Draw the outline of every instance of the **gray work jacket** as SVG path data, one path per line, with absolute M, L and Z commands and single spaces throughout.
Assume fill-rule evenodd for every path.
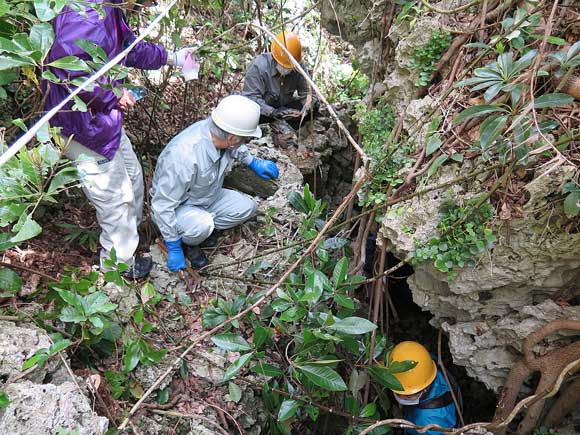
M 253 158 L 244 144 L 235 150 L 226 150 L 222 153 L 213 145 L 209 128 L 210 122 L 209 118 L 193 124 L 182 131 L 170 141 L 161 153 L 158 159 L 150 193 L 153 218 L 165 240 L 172 241 L 179 239 L 175 210 L 182 204 L 186 202 L 191 205 L 206 207 L 213 203 L 223 184 L 225 173 L 231 169 L 233 159 L 237 159 L 246 165 L 250 164 Z
M 271 117 L 274 110 L 280 107 L 285 107 L 292 102 L 299 100 L 304 100 L 308 94 L 309 85 L 303 76 L 294 71 L 284 77 L 280 75 L 276 68 L 276 62 L 270 53 L 264 53 L 255 57 L 249 66 L 245 77 L 242 95 L 246 96 L 260 105 L 261 111 L 261 115 Z M 306 73 L 309 73 L 305 65 L 302 61 L 300 64 Z M 316 95 L 313 91 L 313 97 L 312 106 L 314 106 L 316 99 Z M 293 96 L 295 91 L 298 91 L 298 99 Z

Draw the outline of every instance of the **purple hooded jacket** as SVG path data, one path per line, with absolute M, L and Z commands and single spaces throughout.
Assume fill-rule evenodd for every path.
M 66 137 L 73 135 L 76 141 L 109 159 L 113 158 L 119 147 L 122 127 L 122 112 L 117 106 L 119 99 L 113 92 L 110 86 L 95 86 L 91 92 L 83 91 L 78 96 L 87 104 L 88 112 L 72 111 L 73 102 L 69 103 L 50 120 L 51 127 L 61 127 L 62 134 Z M 73 55 L 86 61 L 92 58 L 74 42 L 80 38 L 93 42 L 102 48 L 111 60 L 134 40 L 135 36 L 126 23 L 120 7 L 104 6 L 105 15 L 104 19 L 100 19 L 98 12 L 90 8 L 86 9 L 86 18 L 68 8 L 64 9 L 52 22 L 56 37 L 47 59 L 47 63 L 63 57 Z M 167 63 L 167 51 L 162 47 L 153 43 L 141 42 L 127 55 L 123 62 L 126 66 L 144 69 L 157 69 Z M 47 92 L 45 110 L 49 110 L 63 100 L 74 87 L 45 81 L 42 86 Z M 60 79 L 71 79 L 89 75 L 82 71 L 72 71 L 49 67 L 50 71 Z M 120 5 L 125 0 L 90 0 L 93 2 Z M 99 78 L 99 83 L 105 85 L 119 85 L 106 77 Z

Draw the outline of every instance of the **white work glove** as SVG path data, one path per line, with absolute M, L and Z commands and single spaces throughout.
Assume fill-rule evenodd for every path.
M 183 48 L 179 50 L 168 55 L 168 63 L 171 65 L 179 67 L 183 67 L 185 63 L 186 59 L 188 53 L 192 53 L 194 51 L 190 48 Z

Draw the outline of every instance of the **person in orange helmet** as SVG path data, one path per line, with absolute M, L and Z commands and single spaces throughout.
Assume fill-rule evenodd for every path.
M 419 426 L 434 424 L 447 428 L 454 428 L 457 424 L 456 407 L 451 393 L 451 389 L 437 365 L 425 347 L 415 341 L 404 341 L 395 346 L 389 356 L 389 362 L 415 361 L 416 365 L 408 371 L 393 374 L 403 388 L 399 390 L 392 389 L 396 401 L 403 406 L 403 414 L 406 419 Z M 458 402 L 461 407 L 461 393 L 454 380 L 449 373 L 448 375 Z M 442 433 L 434 430 L 428 430 L 425 435 L 438 435 Z M 406 429 L 407 434 L 417 435 L 420 433 L 412 429 Z
M 255 57 L 249 65 L 244 81 L 243 95 L 253 100 L 260 106 L 261 116 L 260 123 L 269 123 L 275 120 L 285 120 L 295 127 L 299 124 L 303 114 L 317 108 L 318 103 L 314 91 L 310 104 L 306 107 L 309 86 L 305 78 L 299 73 L 295 71 L 287 53 L 273 40 L 270 52 L 261 54 Z M 281 32 L 276 37 L 277 41 L 284 45 L 304 71 L 308 71 L 302 59 L 302 47 L 299 37 L 293 32 Z

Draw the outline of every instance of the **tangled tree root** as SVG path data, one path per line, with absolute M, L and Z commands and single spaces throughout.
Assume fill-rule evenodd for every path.
M 552 351 L 540 357 L 536 357 L 533 352 L 533 347 L 546 337 L 560 330 L 573 330 L 580 331 L 580 321 L 561 319 L 549 323 L 527 337 L 523 348 L 524 356 L 512 369 L 507 379 L 496 409 L 493 421 L 495 423 L 503 421 L 510 413 L 514 409 L 519 391 L 527 378 L 534 373 L 539 372 L 541 376 L 535 393 L 540 398 L 532 402 L 522 421 L 517 428 L 517 435 L 530 434 L 538 424 L 544 408 L 546 400 L 545 393 L 553 388 L 560 374 L 567 366 L 580 358 L 580 340 L 563 347 Z M 544 420 L 544 425 L 551 427 L 559 423 L 573 408 L 580 398 L 580 380 L 574 380 L 552 406 Z M 494 432 L 498 435 L 505 435 L 505 427 Z

